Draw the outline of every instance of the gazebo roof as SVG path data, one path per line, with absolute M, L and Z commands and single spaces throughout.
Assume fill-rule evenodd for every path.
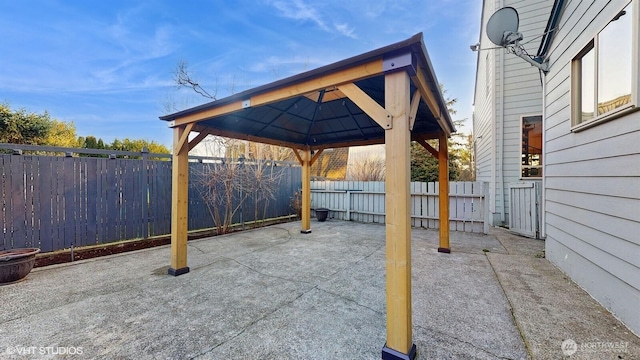
M 411 79 L 411 98 L 419 101 L 412 101 L 412 114 L 416 113 L 412 133 L 412 139 L 436 138 L 443 131 L 447 136 L 455 131 L 425 46 L 420 33 L 406 40 L 306 72 L 245 91 L 195 107 L 160 117 L 172 127 L 192 124 L 191 131 L 290 147 L 297 149 L 319 149 L 385 143 L 385 130 L 393 125 L 390 116 L 385 110 L 385 73 L 402 70 L 407 71 Z

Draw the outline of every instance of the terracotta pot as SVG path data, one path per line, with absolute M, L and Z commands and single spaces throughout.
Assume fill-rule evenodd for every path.
M 37 248 L 21 248 L 19 249 L 13 249 L 0 251 L 0 284 L 4 285 L 18 281 L 24 278 L 32 269 L 35 263 L 35 255 L 41 251 Z

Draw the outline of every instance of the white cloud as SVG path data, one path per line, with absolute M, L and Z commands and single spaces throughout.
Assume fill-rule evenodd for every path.
M 332 27 L 328 26 L 324 18 L 328 16 L 323 16 L 319 9 L 307 3 L 303 0 L 278 0 L 270 3 L 273 6 L 280 11 L 280 15 L 284 17 L 300 21 L 306 21 L 314 23 L 317 27 L 326 32 L 335 33 L 351 38 L 357 38 L 354 27 L 350 26 L 346 23 L 335 23 Z
M 301 0 L 293 0 L 289 1 L 275 1 L 270 3 L 280 11 L 282 16 L 295 20 L 308 21 L 315 23 L 320 28 L 326 31 L 330 31 L 330 29 L 321 18 L 316 9 L 310 5 Z
M 345 36 L 355 39 L 357 39 L 357 37 L 354 33 L 354 28 L 345 23 L 341 24 L 334 24 L 335 29 L 340 33 Z

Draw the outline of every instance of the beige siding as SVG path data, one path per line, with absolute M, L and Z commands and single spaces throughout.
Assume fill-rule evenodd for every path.
M 629 0 L 612 0 L 608 2 L 578 1 L 567 1 L 557 35 L 550 48 L 551 70 L 546 78 L 545 159 L 545 216 L 547 257 L 607 308 L 629 326 L 636 334 L 640 334 L 640 238 L 640 137 L 640 113 L 636 112 L 579 132 L 570 132 L 570 62 L 574 55 L 589 42 Z
M 520 181 L 520 169 L 521 135 L 520 122 L 522 116 L 542 113 L 542 86 L 538 70 L 513 54 L 505 54 L 502 49 L 480 51 L 474 103 L 474 135 L 476 139 L 475 153 L 476 159 L 476 180 L 489 181 L 493 200 L 491 208 L 493 225 L 500 225 L 502 212 L 507 223 L 509 206 L 508 191 L 509 183 Z M 505 6 L 512 6 L 518 11 L 520 19 L 520 31 L 524 36 L 525 48 L 531 54 L 535 54 L 539 45 L 539 39 L 533 39 L 543 33 L 554 0 L 485 1 L 483 12 L 483 25 L 481 39 L 481 48 L 489 48 L 496 47 L 486 38 L 484 26 L 491 15 L 499 8 Z M 487 81 L 489 81 L 490 93 L 486 93 Z M 485 76 L 487 67 L 490 73 Z M 488 59 L 489 67 L 485 66 Z M 504 79 L 500 80 L 503 73 Z M 500 88 L 501 83 L 504 89 Z

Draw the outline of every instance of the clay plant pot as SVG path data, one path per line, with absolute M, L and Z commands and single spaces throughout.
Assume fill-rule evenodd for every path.
M 20 248 L 18 249 L 13 249 L 0 251 L 0 285 L 4 285 L 16 282 L 24 278 L 32 269 L 35 263 L 35 255 L 41 251 L 37 248 Z
M 323 222 L 327 220 L 329 209 L 325 208 L 317 208 L 319 209 L 315 209 L 315 211 L 316 217 L 319 222 Z

